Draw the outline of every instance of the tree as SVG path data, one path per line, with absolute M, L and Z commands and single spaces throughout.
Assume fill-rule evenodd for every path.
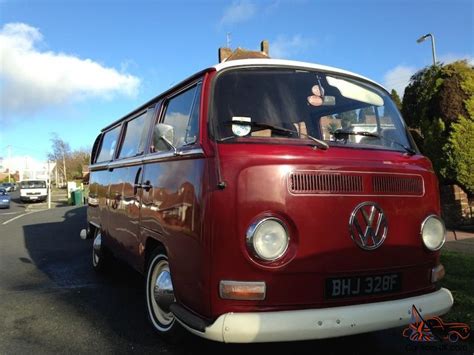
M 340 113 L 336 115 L 336 118 L 341 120 L 341 124 L 343 129 L 348 127 L 353 123 L 357 122 L 357 115 L 356 111 L 352 110 L 350 111 L 348 111 Z
M 57 133 L 53 133 L 51 139 L 52 147 L 52 151 L 48 156 L 49 160 L 55 161 L 58 172 L 65 181 L 82 178 L 82 174 L 83 166 L 88 165 L 90 158 L 90 150 L 86 148 L 81 148 L 77 150 L 71 151 L 69 144 L 59 137 Z
M 73 179 L 76 178 L 82 178 L 83 167 L 89 164 L 90 158 L 90 150 L 85 148 L 81 148 L 72 152 L 69 156 L 66 163 L 69 173 L 69 177 Z
M 474 67 L 465 61 L 459 61 L 446 65 L 431 66 L 414 74 L 406 90 L 403 99 L 402 112 L 409 127 L 419 132 L 422 140 L 420 148 L 431 160 L 436 171 L 442 182 L 447 183 L 457 183 L 472 196 L 474 192 L 474 74 Z
M 390 95 L 396 106 L 400 112 L 402 109 L 402 103 L 400 98 L 396 90 L 394 89 L 392 89 Z
M 408 126 L 413 129 L 420 129 L 422 121 L 431 120 L 428 116 L 430 106 L 433 97 L 438 90 L 438 88 L 442 81 L 440 77 L 441 73 L 441 66 L 430 66 L 415 73 L 411 78 L 410 83 L 405 89 L 402 105 L 402 114 Z
M 442 72 L 442 82 L 436 94 L 434 95 L 430 114 L 433 117 L 439 117 L 449 126 L 452 122 L 457 122 L 460 115 L 466 118 L 469 116 L 467 109 L 468 107 L 467 101 L 470 95 L 472 101 L 473 88 L 470 89 L 467 87 L 463 89 L 463 83 L 468 85 L 469 80 L 473 81 L 473 68 L 469 66 L 466 62 L 460 61 L 444 66 Z
M 450 176 L 454 176 L 459 185 L 461 186 L 472 195 L 474 192 L 474 137 L 474 120 L 465 118 L 460 115 L 458 122 L 452 124 L 452 129 L 448 139 L 448 143 L 443 147 L 447 162 L 446 167 L 447 168 L 446 175 Z
M 52 133 L 51 141 L 52 145 L 52 152 L 48 154 L 48 159 L 56 162 L 56 170 L 61 171 L 65 182 L 67 179 L 66 157 L 70 152 L 70 148 L 69 144 L 60 138 L 57 133 Z M 59 166 L 62 162 L 62 167 Z

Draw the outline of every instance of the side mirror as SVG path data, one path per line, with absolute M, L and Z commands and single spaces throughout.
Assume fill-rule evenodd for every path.
M 156 151 L 165 151 L 171 148 L 176 154 L 178 149 L 173 145 L 174 137 L 174 130 L 173 126 L 161 123 L 155 125 L 153 137 L 153 143 Z

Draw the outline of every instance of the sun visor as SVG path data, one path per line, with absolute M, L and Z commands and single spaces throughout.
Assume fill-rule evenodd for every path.
M 383 98 L 377 94 L 365 88 L 345 80 L 328 76 L 326 77 L 328 84 L 336 88 L 340 91 L 341 95 L 347 98 L 355 100 L 376 106 L 383 106 L 384 102 Z

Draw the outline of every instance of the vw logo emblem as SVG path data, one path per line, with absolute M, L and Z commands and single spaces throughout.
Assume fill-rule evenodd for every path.
M 351 214 L 349 222 L 349 228 L 352 240 L 361 248 L 365 250 L 372 250 L 376 249 L 382 245 L 386 237 L 388 229 L 388 224 L 382 209 L 375 202 L 363 202 L 356 207 Z

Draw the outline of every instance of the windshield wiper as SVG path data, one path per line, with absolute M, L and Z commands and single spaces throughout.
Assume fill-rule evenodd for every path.
M 376 133 L 375 133 L 364 131 L 357 132 L 353 131 L 336 130 L 333 134 L 334 135 L 336 139 L 342 139 L 347 140 L 348 136 L 351 135 L 356 135 L 375 138 L 381 139 L 394 144 L 401 147 L 410 155 L 415 155 L 416 151 L 409 147 L 408 147 L 401 143 L 391 139 L 387 138 Z
M 233 120 L 225 122 L 227 124 L 231 124 L 246 125 L 252 127 L 264 129 L 269 129 L 274 132 L 281 133 L 289 137 L 293 136 L 295 134 L 306 137 L 313 141 L 315 144 L 315 146 L 326 151 L 330 146 L 325 142 L 309 135 L 298 131 L 285 128 L 269 124 L 250 121 L 251 122 L 240 120 Z M 230 137 L 226 137 L 219 140 L 219 141 L 223 141 L 236 137 L 231 135 Z

